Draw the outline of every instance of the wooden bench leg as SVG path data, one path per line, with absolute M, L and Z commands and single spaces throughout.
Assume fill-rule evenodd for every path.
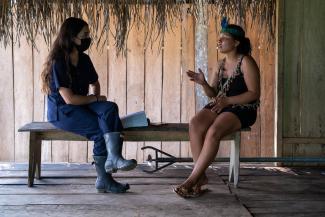
M 240 150 L 240 132 L 237 132 L 236 131 L 234 140 L 231 141 L 230 159 L 229 168 L 229 183 L 233 181 L 234 182 L 234 186 L 237 187 L 238 182 L 239 178 L 239 170 L 240 164 L 239 160 Z
M 41 153 L 42 141 L 37 138 L 36 138 L 35 142 L 36 150 L 36 154 L 35 152 L 36 158 L 35 157 L 36 162 L 36 179 L 41 179 Z
M 28 178 L 28 187 L 32 187 L 34 182 L 35 168 L 35 133 L 31 132 L 30 134 L 29 145 L 29 161 Z
M 36 133 L 31 132 L 30 134 L 29 145 L 29 160 L 28 179 L 28 186 L 31 187 L 32 187 L 34 183 L 35 174 L 36 166 L 38 171 L 36 176 L 40 177 L 40 160 L 41 144 L 41 140 L 38 139 Z

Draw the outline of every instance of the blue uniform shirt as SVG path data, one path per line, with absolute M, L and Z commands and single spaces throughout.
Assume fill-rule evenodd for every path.
M 74 94 L 87 96 L 89 89 L 89 84 L 95 83 L 98 79 L 98 76 L 93 65 L 89 56 L 83 53 L 79 53 L 79 59 L 77 67 L 69 63 L 70 71 L 70 75 L 68 75 L 67 70 L 66 64 L 64 59 L 59 59 L 55 60 L 52 66 L 50 88 L 51 92 L 48 96 L 47 100 L 48 104 L 48 110 L 47 115 L 48 121 L 58 121 L 58 113 L 59 109 L 63 110 L 67 107 L 65 102 L 59 92 L 60 87 L 70 88 Z

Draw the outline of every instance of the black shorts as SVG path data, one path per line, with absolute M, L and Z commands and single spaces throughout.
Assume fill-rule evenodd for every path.
M 222 109 L 220 113 L 226 112 L 230 112 L 236 115 L 239 119 L 241 123 L 241 129 L 246 128 L 251 126 L 255 123 L 257 115 L 257 110 L 252 108 L 241 107 L 237 106 L 239 107 L 227 107 Z M 211 110 L 211 108 L 214 106 L 211 104 L 207 104 L 204 108 Z

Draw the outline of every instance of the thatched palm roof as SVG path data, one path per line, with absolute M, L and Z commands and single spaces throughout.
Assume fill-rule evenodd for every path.
M 93 36 L 98 45 L 104 45 L 107 38 L 107 33 L 112 33 L 115 39 L 115 44 L 119 51 L 124 50 L 129 30 L 133 24 L 142 25 L 146 27 L 147 35 L 152 36 L 145 39 L 149 42 L 155 40 L 157 36 L 161 36 L 171 27 L 172 23 L 167 21 L 181 18 L 182 10 L 184 4 L 188 4 L 188 12 L 193 14 L 196 18 L 198 7 L 203 4 L 210 4 L 209 15 L 216 16 L 231 16 L 242 20 L 246 19 L 247 14 L 253 17 L 254 23 L 269 31 L 269 40 L 274 38 L 275 0 L 187 0 L 189 1 L 181 0 L 1 0 L 0 7 L 0 40 L 5 46 L 12 41 L 18 41 L 23 36 L 27 37 L 27 41 L 34 45 L 35 35 L 39 33 L 44 36 L 47 45 L 51 44 L 51 38 L 56 32 L 63 20 L 71 16 L 82 17 L 87 20 L 90 25 Z M 12 28 L 15 29 L 14 39 Z

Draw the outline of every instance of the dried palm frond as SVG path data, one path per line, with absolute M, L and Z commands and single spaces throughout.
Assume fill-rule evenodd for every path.
M 0 7 L 0 41 L 3 42 L 4 46 L 6 47 L 12 40 L 12 33 L 13 17 L 11 7 L 12 7 L 11 2 L 10 0 L 1 0 Z
M 118 52 L 125 51 L 126 43 L 130 29 L 134 27 L 140 28 L 146 31 L 146 46 L 159 38 L 161 41 L 165 32 L 171 30 L 175 21 L 182 19 L 182 9 L 186 3 L 188 12 L 195 17 L 199 16 L 198 13 L 198 8 L 205 4 L 209 4 L 212 6 L 207 14 L 203 14 L 203 16 L 227 16 L 234 17 L 237 23 L 244 25 L 247 16 L 251 16 L 255 24 L 269 31 L 268 41 L 273 41 L 274 37 L 275 0 L 186 0 L 83 0 L 0 0 L 0 40 L 5 46 L 13 42 L 19 42 L 22 36 L 26 37 L 27 41 L 35 46 L 35 38 L 37 34 L 43 35 L 46 44 L 50 46 L 52 37 L 56 34 L 58 28 L 66 18 L 72 16 L 84 18 L 89 24 L 92 35 L 94 39 L 97 43 L 97 47 L 107 45 L 107 35 L 112 34 Z

